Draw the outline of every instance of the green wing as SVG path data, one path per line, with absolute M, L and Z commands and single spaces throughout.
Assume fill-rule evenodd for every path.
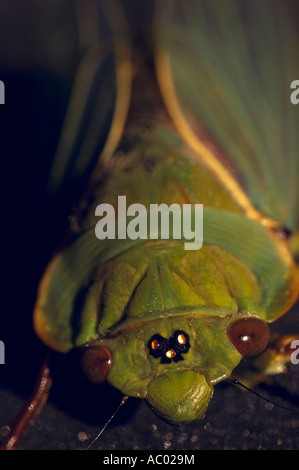
M 157 4 L 156 31 L 158 75 L 160 87 L 175 123 L 179 125 L 178 114 L 183 116 L 190 132 L 184 135 L 184 126 L 178 129 L 188 141 L 191 132 L 193 136 L 192 145 L 198 141 L 220 165 L 220 172 L 228 166 L 239 176 L 255 206 L 264 214 L 291 228 L 297 227 L 296 213 L 298 161 L 296 152 L 297 136 L 295 129 L 296 106 L 290 103 L 290 83 L 294 79 L 297 63 L 293 58 L 293 50 L 286 47 L 287 41 L 295 38 L 295 31 L 287 27 L 291 19 L 284 8 L 278 13 L 279 3 L 233 1 L 219 2 L 214 0 L 197 2 L 190 0 L 183 2 L 166 0 Z M 66 350 L 98 333 L 97 303 L 91 283 L 98 268 L 132 247 L 129 241 L 113 240 L 111 245 L 100 244 L 92 232 L 81 235 L 75 243 L 52 262 L 42 283 L 35 316 L 35 326 L 44 340 L 57 349 Z M 290 304 L 297 290 L 293 268 L 283 246 L 259 224 L 242 216 L 214 211 L 208 207 L 204 217 L 205 244 L 218 246 L 229 252 L 251 269 L 261 286 L 265 319 L 271 321 L 286 310 L 285 298 Z M 120 137 L 127 107 L 131 74 L 126 32 L 122 30 L 115 43 L 116 66 L 115 77 L 120 73 L 119 100 L 112 100 L 117 112 L 117 102 L 121 103 L 120 121 L 114 126 L 112 120 L 107 121 Z M 105 136 L 105 124 L 115 81 L 98 88 L 94 105 L 94 116 L 86 130 L 91 142 L 95 141 L 96 130 L 100 136 Z M 142 202 L 143 188 L 147 193 L 149 173 L 142 169 L 134 178 L 131 167 L 130 180 L 121 186 L 121 173 L 115 169 L 108 193 L 122 194 L 129 185 L 136 201 Z M 85 138 L 75 161 L 68 157 L 72 152 L 58 152 L 57 165 L 61 167 L 83 168 L 90 160 L 90 147 Z M 175 138 L 167 149 L 167 171 L 160 182 L 155 168 L 154 194 L 164 198 L 167 178 L 173 170 L 171 156 L 180 144 Z M 74 95 L 78 113 L 70 113 L 71 121 L 62 137 L 61 148 L 72 149 L 73 141 L 66 138 L 70 135 L 75 136 L 82 110 L 77 104 L 82 102 Z M 185 167 L 179 167 L 176 160 L 175 181 L 184 181 L 183 188 L 191 188 L 196 180 L 187 177 Z M 114 71 L 105 67 L 105 61 L 100 61 L 97 67 L 92 63 L 91 79 L 98 68 L 107 82 Z M 132 167 L 137 166 L 141 154 L 145 160 L 144 148 L 138 147 L 125 155 L 129 160 L 136 151 L 139 159 L 132 159 Z M 118 142 L 114 135 L 109 151 L 103 151 L 99 162 L 107 162 Z M 151 141 L 146 143 L 147 155 L 151 147 L 163 156 L 161 141 L 156 145 L 152 134 Z M 287 33 L 280 48 L 276 36 L 274 45 L 272 35 L 276 30 Z M 105 298 L 105 304 L 111 298 L 114 305 L 119 295 L 109 293 Z M 225 173 L 225 183 L 228 187 L 236 181 Z M 223 193 L 218 191 L 218 198 L 224 210 Z M 210 190 L 214 200 L 217 190 L 214 185 Z M 165 71 L 166 60 L 170 58 L 170 69 Z M 80 292 L 87 297 L 83 307 Z M 81 312 L 83 328 L 77 325 Z M 118 19 L 117 10 L 112 9 L 112 16 Z M 124 304 L 116 320 L 120 320 L 124 308 Z M 57 181 L 63 181 L 63 170 Z M 284 67 L 279 66 L 279 59 L 284 61 Z M 169 94 L 174 79 L 174 92 Z M 101 108 L 101 99 L 108 105 Z M 94 118 L 99 111 L 101 119 Z M 109 18 L 112 31 L 114 22 Z M 139 251 L 140 260 L 145 260 Z M 84 80 L 83 72 L 78 75 Z
M 91 172 L 99 163 L 103 166 L 113 153 L 122 134 L 130 101 L 131 79 L 132 74 L 130 42 L 125 18 L 118 2 L 112 0 L 111 2 L 97 1 L 77 2 L 77 10 L 78 40 L 81 47 L 81 59 L 75 76 L 63 127 L 57 149 L 48 180 L 48 194 L 58 197 L 63 188 L 76 187 L 75 192 L 78 198 L 78 184 L 88 178 Z
M 299 173 L 299 107 L 291 103 L 291 82 L 299 77 L 298 2 L 275 0 L 200 0 L 167 0 L 156 4 L 157 10 L 155 29 L 157 49 L 159 82 L 168 107 L 179 130 L 199 153 L 206 149 L 210 152 L 206 163 L 210 164 L 212 153 L 222 164 L 223 168 L 228 168 L 258 210 L 294 232 L 298 227 L 299 217 L 298 205 L 299 199 L 298 177 Z M 229 178 L 224 176 L 229 187 Z

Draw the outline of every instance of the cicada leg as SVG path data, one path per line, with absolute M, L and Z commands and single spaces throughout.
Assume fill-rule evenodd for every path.
M 290 363 L 299 364 L 299 335 L 293 334 L 288 334 L 282 335 L 274 334 L 271 337 L 268 347 L 260 354 L 256 356 L 244 358 L 232 373 L 232 377 L 238 380 L 247 387 L 251 388 L 259 384 L 272 384 L 271 376 L 282 374 L 287 372 L 287 368 Z M 290 249 L 299 269 L 299 231 L 292 234 L 285 230 L 281 232 L 281 237 L 288 239 L 289 243 Z
M 286 373 L 288 364 L 292 362 L 293 353 L 295 354 L 299 344 L 299 335 L 287 334 L 285 335 L 273 335 L 267 348 L 263 352 L 256 356 L 252 357 L 244 358 L 234 370 L 232 376 L 238 380 L 243 384 L 250 388 L 262 383 L 267 384 L 271 384 L 271 376 L 279 374 Z
M 17 450 L 21 441 L 29 426 L 33 424 L 47 400 L 52 381 L 49 364 L 49 354 L 44 361 L 41 367 L 33 390 L 31 394 L 13 425 L 9 434 L 1 445 L 0 450 Z

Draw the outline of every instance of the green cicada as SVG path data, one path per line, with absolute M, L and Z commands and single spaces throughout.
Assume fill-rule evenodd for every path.
M 62 186 L 68 172 L 83 176 L 92 163 L 93 168 L 86 193 L 71 218 L 71 233 L 68 243 L 51 261 L 41 281 L 34 313 L 35 331 L 50 349 L 64 353 L 78 349 L 83 371 L 92 382 L 101 383 L 106 380 L 125 395 L 144 398 L 157 413 L 171 423 L 180 424 L 204 417 L 216 384 L 234 375 L 244 356 L 258 356 L 264 372 L 276 373 L 281 365 L 271 359 L 264 365 L 270 334 L 267 325 L 286 313 L 297 300 L 299 285 L 298 271 L 294 259 L 298 224 L 299 110 L 291 101 L 291 83 L 299 78 L 298 31 L 294 21 L 296 6 L 290 1 L 260 0 L 167 0 L 152 2 L 153 16 L 139 36 L 131 23 L 131 31 L 118 2 L 95 2 L 99 16 L 97 40 L 90 47 L 79 68 L 64 129 L 49 181 L 51 192 Z M 203 204 L 203 245 L 197 249 L 186 249 L 187 236 L 175 237 L 175 229 L 155 237 L 135 223 L 135 237 L 120 235 L 121 213 L 131 217 L 140 214 L 141 206 L 148 210 L 142 222 L 149 221 L 151 204 L 159 208 L 164 204 L 169 208 L 189 207 L 192 216 L 196 204 Z M 90 116 L 87 126 L 80 123 L 87 103 Z M 161 220 L 173 221 L 175 215 L 161 210 Z M 82 141 L 75 161 L 73 148 L 78 148 L 78 134 Z M 96 226 L 101 222 L 101 241 L 96 235 Z M 120 209 L 119 202 L 125 197 L 127 207 Z M 92 104 L 89 94 L 97 84 Z M 285 345 L 289 349 L 291 340 L 288 336 Z M 110 208 L 116 219 L 108 217 Z

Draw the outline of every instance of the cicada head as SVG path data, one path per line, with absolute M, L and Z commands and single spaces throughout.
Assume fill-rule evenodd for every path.
M 202 308 L 202 314 L 190 311 L 178 312 L 173 315 L 162 316 L 139 322 L 128 321 L 124 328 L 98 339 L 92 347 L 96 349 L 110 351 L 109 362 L 110 367 L 107 371 L 107 379 L 109 383 L 121 391 L 125 395 L 144 398 L 153 410 L 168 422 L 177 425 L 202 419 L 212 397 L 214 385 L 229 376 L 242 357 L 228 335 L 228 329 L 232 321 L 236 321 L 235 315 L 230 316 L 212 315 L 208 315 Z
M 154 410 L 168 421 L 177 424 L 202 419 L 212 396 L 214 385 L 229 377 L 244 355 L 258 355 L 270 339 L 266 323 L 269 319 L 268 312 L 275 312 L 267 291 L 260 289 L 255 275 L 245 264 L 217 246 L 203 247 L 194 254 L 173 245 L 167 246 L 159 244 L 129 250 L 103 265 L 94 275 L 93 282 L 85 283 L 84 288 L 80 290 L 82 280 L 72 268 L 74 261 L 74 245 L 53 263 L 41 289 L 35 317 L 37 329 L 52 348 L 67 352 L 73 348 L 85 346 L 82 358 L 83 371 L 92 382 L 101 383 L 106 380 L 125 395 L 145 399 Z M 76 250 L 80 262 L 80 275 L 85 274 L 84 280 L 89 279 L 90 258 Z M 94 261 L 95 253 L 86 237 L 88 251 Z M 59 312 L 60 322 L 53 322 L 52 312 Z M 64 307 L 69 295 L 69 311 Z
M 144 391 L 147 402 L 157 413 L 169 422 L 176 424 L 197 420 L 202 418 L 206 410 L 213 392 L 213 386 L 208 384 L 204 375 L 187 368 L 191 364 L 184 360 L 190 348 L 189 336 L 183 330 L 176 330 L 169 340 L 157 334 L 152 336 L 147 344 L 149 357 L 155 358 L 154 363 L 160 364 L 160 371 L 153 376 Z M 108 378 L 113 355 L 106 347 L 100 344 L 87 346 L 82 352 L 80 362 L 82 372 L 90 382 L 101 384 Z M 139 388 L 138 377 L 134 376 L 130 382 L 136 386 L 135 393 Z

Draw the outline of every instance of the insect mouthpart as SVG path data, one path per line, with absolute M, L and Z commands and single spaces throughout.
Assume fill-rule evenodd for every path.
M 176 362 L 184 360 L 181 354 L 186 354 L 190 348 L 189 338 L 188 334 L 181 330 L 176 330 L 173 334 L 169 339 L 165 338 L 158 334 L 153 335 L 150 339 L 148 343 L 149 352 L 153 357 L 157 358 L 161 358 L 160 364 L 171 363 L 172 361 Z

